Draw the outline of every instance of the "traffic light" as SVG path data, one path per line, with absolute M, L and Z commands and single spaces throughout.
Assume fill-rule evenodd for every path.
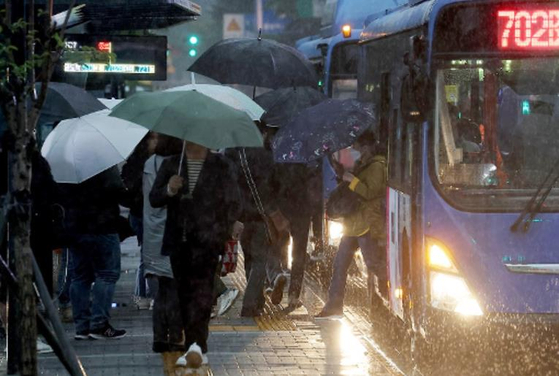
M 192 35 L 188 37 L 188 47 L 189 45 L 188 55 L 191 57 L 196 57 L 198 53 L 197 47 L 199 42 L 199 39 L 197 35 Z

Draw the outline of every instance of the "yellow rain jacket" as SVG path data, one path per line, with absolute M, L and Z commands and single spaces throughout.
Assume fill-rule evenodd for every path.
M 373 157 L 368 156 L 364 156 L 357 161 L 354 170 L 355 177 L 348 187 L 363 198 L 360 210 L 353 213 L 344 219 L 344 236 L 360 236 L 365 234 L 370 231 L 373 238 L 378 240 L 382 240 L 386 238 L 385 224 L 385 202 L 387 175 L 386 160 L 384 156 L 377 155 Z

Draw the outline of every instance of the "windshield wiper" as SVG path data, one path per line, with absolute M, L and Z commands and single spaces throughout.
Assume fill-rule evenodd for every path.
M 559 179 L 559 171 L 555 171 L 559 168 L 559 158 L 550 170 L 541 184 L 540 184 L 535 193 L 531 198 L 525 208 L 510 228 L 511 232 L 516 232 L 520 224 L 524 221 L 523 232 L 527 232 L 536 215 L 540 212 L 545 201 L 556 183 Z M 529 220 L 523 221 L 527 214 L 529 214 Z M 538 197 L 545 188 L 545 191 L 538 201 Z

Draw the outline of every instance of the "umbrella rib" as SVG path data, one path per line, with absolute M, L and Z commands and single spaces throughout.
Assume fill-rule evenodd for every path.
M 72 150 L 76 150 L 75 147 L 76 147 L 75 145 L 77 132 L 73 132 L 71 135 L 72 139 Z M 74 173 L 75 173 L 76 181 L 77 183 L 80 179 L 80 177 L 78 174 L 77 164 L 75 163 L 73 163 Z M 73 158 L 75 158 L 74 151 L 72 154 Z

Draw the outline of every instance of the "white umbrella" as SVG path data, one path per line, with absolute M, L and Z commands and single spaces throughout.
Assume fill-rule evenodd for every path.
M 261 107 L 249 97 L 237 90 L 227 86 L 204 84 L 190 84 L 187 85 L 176 87 L 166 90 L 167 91 L 196 91 L 209 97 L 225 104 L 238 110 L 243 111 L 248 114 L 253 121 L 260 120 L 265 111 L 262 107 Z
M 149 130 L 141 126 L 118 118 L 108 116 L 109 110 L 104 110 L 76 118 L 61 121 L 58 125 L 48 136 L 41 150 L 42 154 L 49 163 L 55 181 L 61 183 L 71 183 L 78 184 L 125 160 L 145 136 Z
M 122 102 L 123 99 L 117 99 L 111 98 L 113 99 L 102 98 L 98 98 L 99 101 L 109 109 L 111 109 L 121 102 Z

